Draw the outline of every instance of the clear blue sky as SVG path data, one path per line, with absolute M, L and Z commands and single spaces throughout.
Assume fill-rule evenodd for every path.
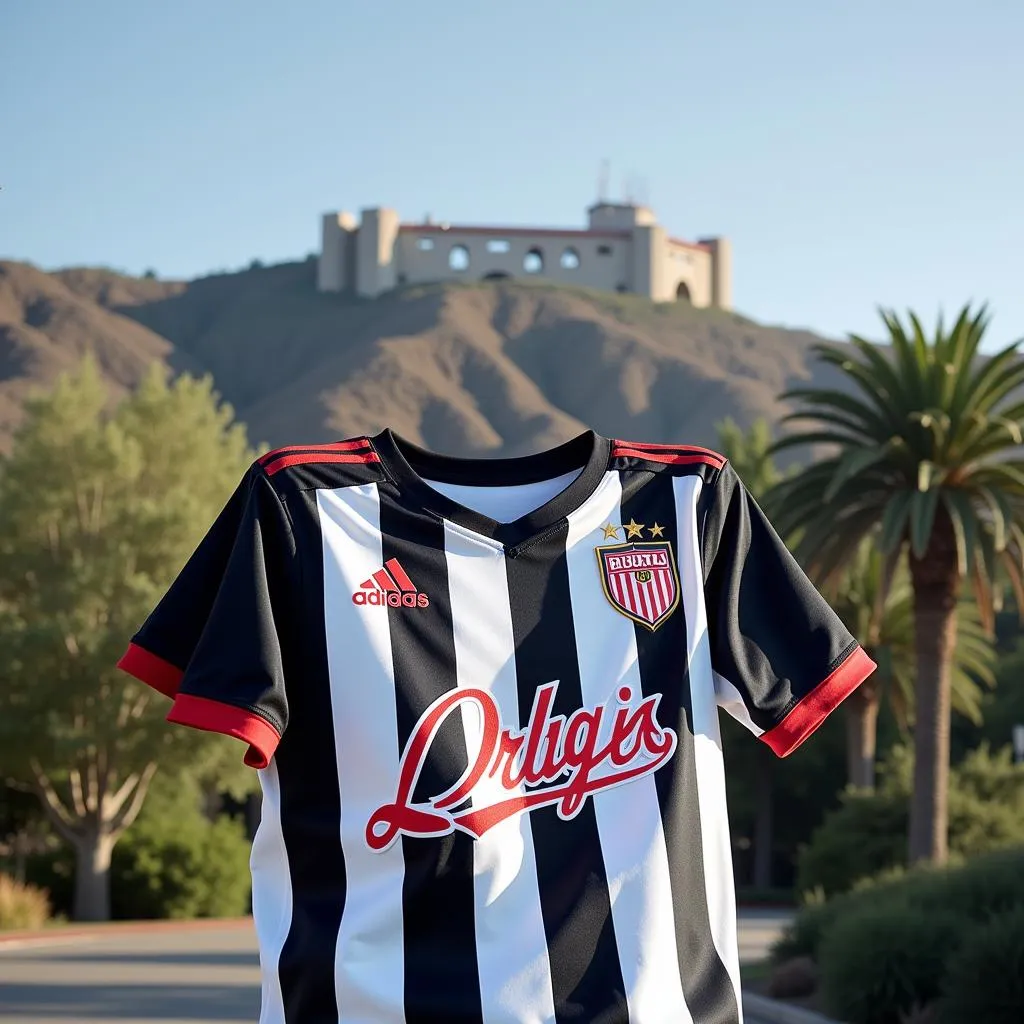
M 610 160 L 613 195 L 627 175 L 645 180 L 648 200 L 671 233 L 687 238 L 724 233 L 734 241 L 736 308 L 764 322 L 813 327 L 828 334 L 877 333 L 876 304 L 914 307 L 929 317 L 973 299 L 992 303 L 992 345 L 1024 335 L 1024 5 L 1017 0 L 772 0 L 612 2 L 608 0 L 434 0 L 295 0 L 181 0 L 164 4 L 127 0 L 5 0 L 0 12 L 0 254 L 51 267 L 99 263 L 138 273 L 149 267 L 168 277 L 301 257 L 316 247 L 322 211 L 391 205 L 406 219 L 579 226 L 595 194 L 602 158 Z

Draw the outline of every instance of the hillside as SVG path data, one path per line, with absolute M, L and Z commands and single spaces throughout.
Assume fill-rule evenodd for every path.
M 548 446 L 590 426 L 608 435 L 646 440 L 714 444 L 716 423 L 729 414 L 744 424 L 761 415 L 776 421 L 785 410 L 777 395 L 812 376 L 809 346 L 821 339 L 810 333 L 762 326 L 735 314 L 680 305 L 656 305 L 638 297 L 512 282 L 406 288 L 372 301 L 316 293 L 314 264 L 309 261 L 179 282 L 134 279 L 103 270 L 79 269 L 46 273 L 26 264 L 0 261 L 0 448 L 8 447 L 24 396 L 33 385 L 46 385 L 88 351 L 94 352 L 114 396 L 133 386 L 154 359 L 178 372 L 209 373 L 257 443 L 318 442 L 390 426 L 414 441 L 451 454 L 516 454 Z

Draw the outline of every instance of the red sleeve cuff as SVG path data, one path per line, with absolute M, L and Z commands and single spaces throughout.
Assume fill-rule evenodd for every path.
M 171 709 L 166 716 L 167 721 L 208 731 L 218 732 L 247 742 L 250 746 L 244 757 L 245 764 L 255 768 L 267 768 L 280 740 L 280 734 L 266 719 L 246 709 L 191 694 L 178 694 Z
M 785 757 L 792 752 L 817 729 L 832 711 L 864 681 L 876 669 L 876 664 L 861 647 L 857 646 L 837 668 L 791 709 L 784 719 L 759 737 L 780 757 Z
M 118 667 L 166 696 L 173 698 L 177 692 L 184 671 L 137 644 L 132 641 L 124 654 L 117 663 Z

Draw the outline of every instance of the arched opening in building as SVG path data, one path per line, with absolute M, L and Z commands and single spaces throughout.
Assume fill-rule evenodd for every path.
M 491 271 L 484 274 L 482 280 L 498 280 L 510 278 L 511 275 L 505 271 L 494 270 L 496 271 Z
M 691 295 L 688 285 L 684 282 L 679 282 L 676 292 L 676 297 L 677 301 L 691 302 Z
M 526 273 L 531 274 L 537 274 L 542 272 L 544 268 L 544 259 L 542 250 L 538 248 L 532 248 L 525 254 L 523 262 L 523 268 Z
M 580 258 L 578 252 L 572 247 L 567 247 L 563 252 L 560 259 L 560 265 L 563 269 L 572 270 L 577 270 L 580 266 Z
M 450 250 L 448 262 L 451 269 L 458 272 L 463 272 L 467 270 L 469 266 L 469 250 L 463 245 L 454 245 Z

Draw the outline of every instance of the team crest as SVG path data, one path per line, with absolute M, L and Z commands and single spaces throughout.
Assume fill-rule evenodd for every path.
M 648 542 L 629 542 L 596 548 L 603 589 L 608 600 L 617 611 L 653 631 L 659 627 L 679 604 L 680 588 L 677 569 L 670 541 Z

